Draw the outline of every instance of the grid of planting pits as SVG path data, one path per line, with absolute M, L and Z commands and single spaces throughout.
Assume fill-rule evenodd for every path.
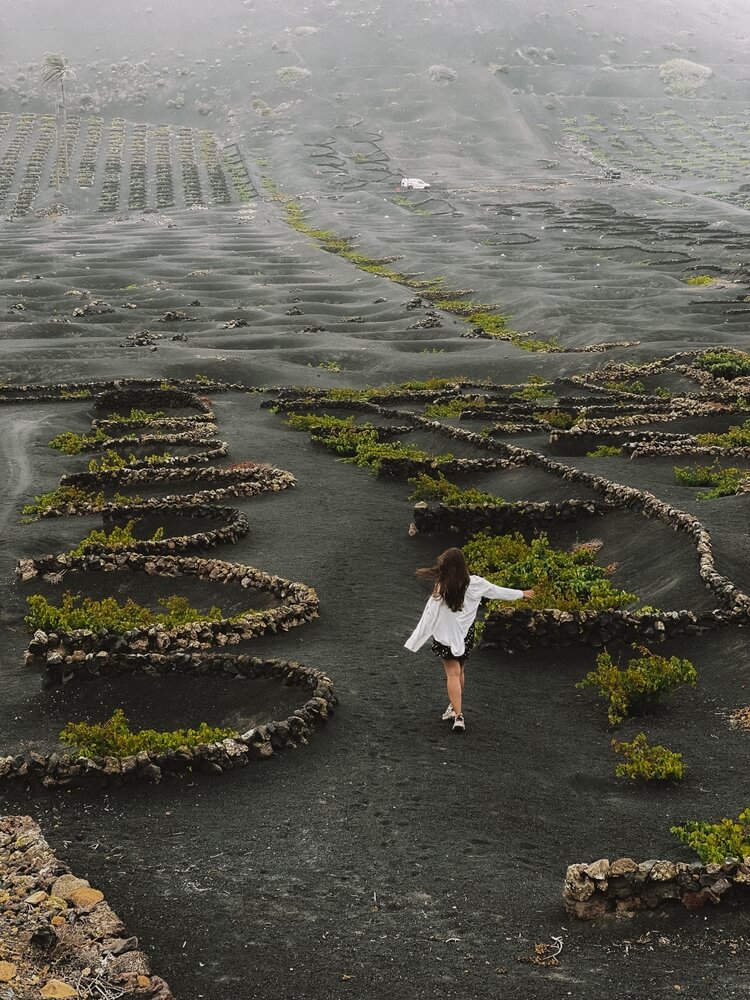
M 201 128 L 138 124 L 117 117 L 108 122 L 99 116 L 68 115 L 64 122 L 53 115 L 23 114 L 15 115 L 5 112 L 0 115 L 0 212 L 17 220 L 36 210 L 49 208 L 61 202 L 73 209 L 108 213 L 185 207 L 190 208 L 242 204 L 257 196 L 242 156 L 235 144 L 224 146 L 214 132 Z
M 658 111 L 644 111 L 640 113 L 613 111 L 606 117 L 591 113 L 563 119 L 565 145 L 588 160 L 605 169 L 620 171 L 686 190 L 695 191 L 746 208 L 750 208 L 750 186 L 747 181 L 750 158 L 747 142 L 750 131 L 750 116 L 748 112 L 689 116 L 671 107 Z

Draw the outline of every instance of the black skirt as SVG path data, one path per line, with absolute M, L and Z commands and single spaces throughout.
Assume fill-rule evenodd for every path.
M 473 623 L 467 633 L 464 640 L 465 647 L 463 655 L 456 656 L 448 645 L 433 640 L 432 647 L 432 651 L 436 656 L 442 660 L 451 659 L 456 660 L 463 665 L 475 644 L 475 629 Z

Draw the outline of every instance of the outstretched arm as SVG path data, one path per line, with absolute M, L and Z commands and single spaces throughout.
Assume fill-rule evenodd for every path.
M 523 599 L 533 596 L 533 590 L 521 590 L 510 588 L 501 587 L 493 584 L 489 581 L 483 579 L 483 585 L 482 596 L 489 599 L 510 601 Z

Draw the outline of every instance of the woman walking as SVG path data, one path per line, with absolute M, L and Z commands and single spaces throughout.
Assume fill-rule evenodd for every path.
M 470 575 L 462 550 L 458 548 L 449 548 L 439 555 L 434 566 L 417 570 L 417 576 L 433 581 L 433 589 L 418 625 L 405 644 L 407 649 L 415 653 L 432 637 L 432 652 L 442 660 L 445 672 L 449 704 L 442 716 L 443 720 L 453 720 L 453 732 L 461 733 L 465 731 L 462 698 L 465 681 L 465 663 L 474 643 L 474 624 L 482 598 L 501 600 L 516 600 L 533 597 L 533 590 L 521 590 L 499 587 L 480 576 Z

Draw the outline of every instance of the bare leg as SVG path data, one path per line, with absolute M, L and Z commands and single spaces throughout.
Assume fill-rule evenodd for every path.
M 451 659 L 442 660 L 445 671 L 448 696 L 456 715 L 462 715 L 462 676 L 461 665 L 457 660 Z
M 462 694 L 464 690 L 465 684 L 465 675 L 464 664 L 460 664 L 460 682 Z

